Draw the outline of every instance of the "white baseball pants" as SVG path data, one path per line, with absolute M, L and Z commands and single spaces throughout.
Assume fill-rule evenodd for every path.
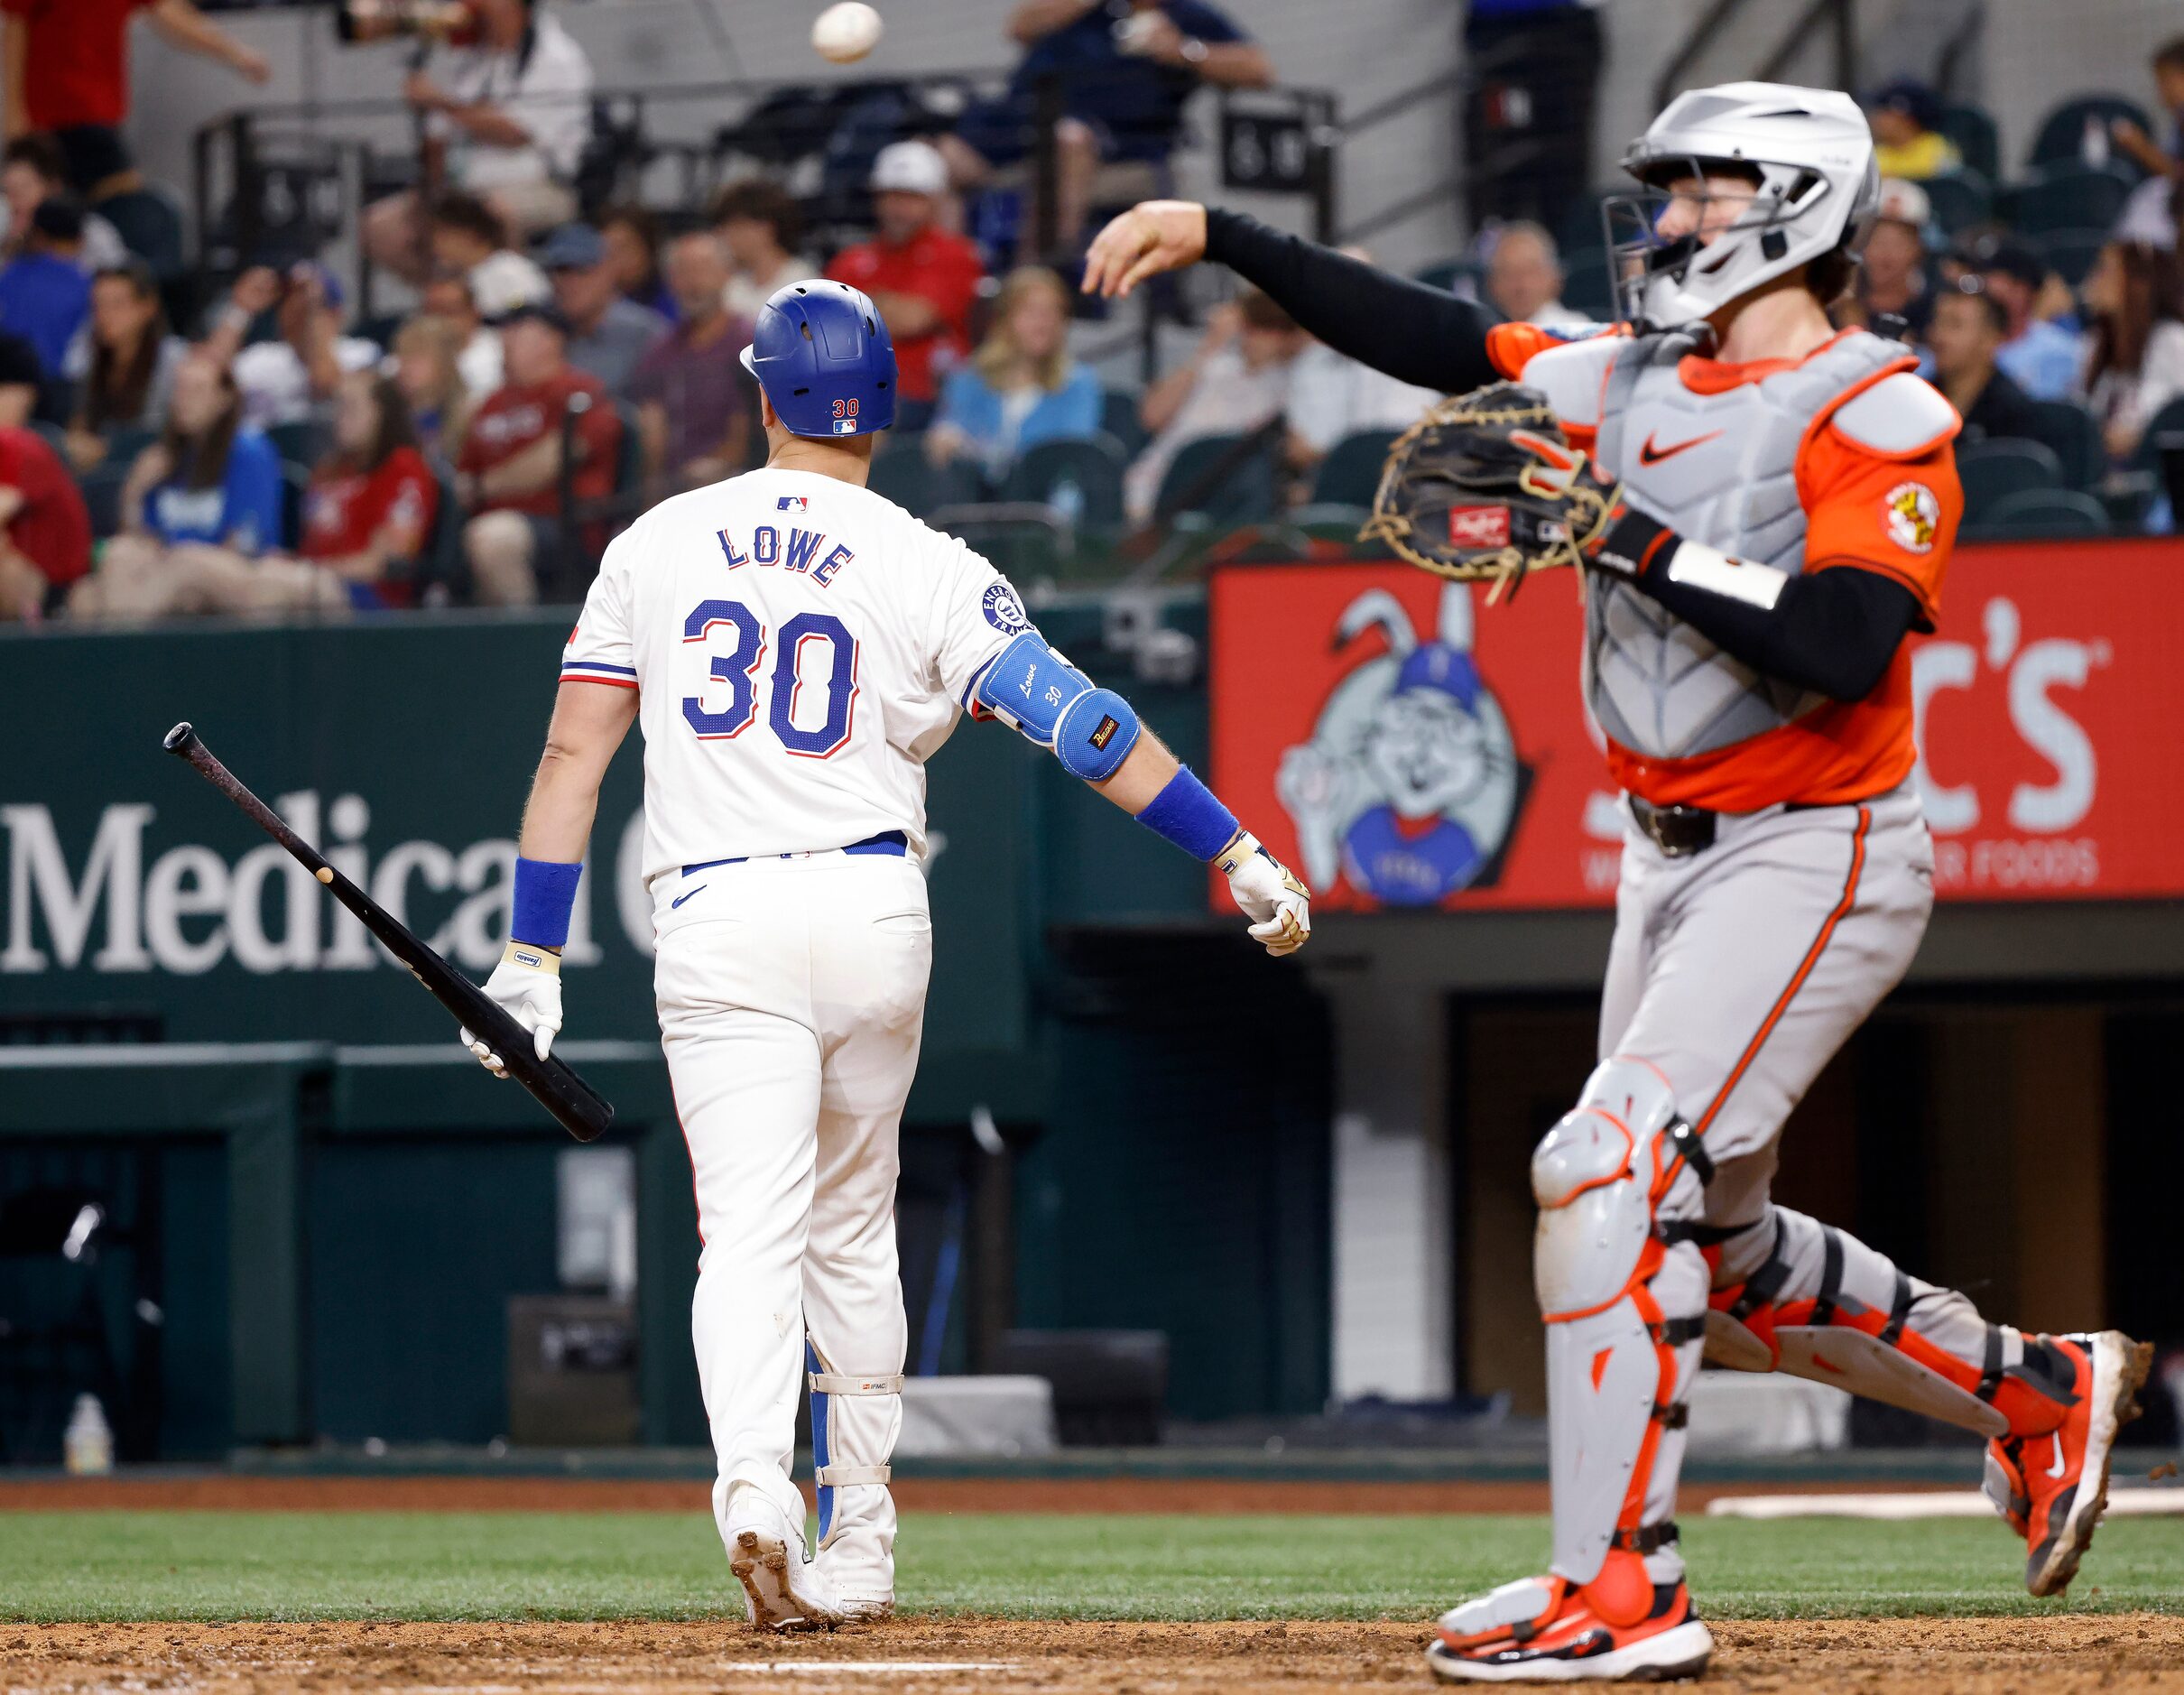
M 723 1530 L 732 1486 L 760 1487 L 799 1525 L 806 1507 L 791 1477 L 796 1409 L 810 1371 L 829 1393 L 816 1409 L 821 1559 L 844 1598 L 892 1599 L 895 1510 L 884 1479 L 899 1428 L 906 1336 L 893 1218 L 900 1116 L 916 1066 L 930 962 L 930 927 L 923 875 L 905 857 L 829 853 L 709 866 L 655 884 L 657 1003 L 675 1100 L 691 1155 L 702 1247 L 692 1334 L 718 1468 L 714 1513 Z

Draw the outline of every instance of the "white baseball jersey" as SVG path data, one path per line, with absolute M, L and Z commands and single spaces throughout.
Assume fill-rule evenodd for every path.
M 645 748 L 645 878 L 720 859 L 838 848 L 896 829 L 922 855 L 926 762 L 952 732 L 977 674 L 1028 622 L 1013 589 L 982 557 L 871 491 L 814 473 L 766 468 L 658 505 L 611 544 L 563 654 L 561 679 L 637 689 Z

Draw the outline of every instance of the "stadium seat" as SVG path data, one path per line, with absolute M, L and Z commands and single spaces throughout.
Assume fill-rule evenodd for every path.
M 2109 519 L 2100 502 L 2089 494 L 2072 489 L 2020 488 L 2001 496 L 1982 513 L 1977 523 L 1967 524 L 1967 533 L 1975 539 L 2090 537 L 2111 533 Z
M 2053 450 L 2060 463 L 2066 487 L 2090 491 L 2101 479 L 2106 469 L 2106 455 L 2098 426 L 2084 408 L 2070 401 L 2033 401 L 2037 439 Z
M 265 432 L 284 465 L 301 468 L 308 473 L 316 468 L 331 445 L 331 431 L 328 425 L 316 420 L 303 419 L 268 426 Z
M 2034 168 L 2060 162 L 2084 162 L 2088 119 L 2105 127 L 2117 118 L 2129 118 L 2151 135 L 2160 133 L 2143 107 L 2128 98 L 2111 93 L 2095 93 L 2071 97 L 2052 109 L 2041 124 L 2027 159 L 2028 165 Z M 2111 157 L 2120 157 L 2110 144 L 2107 149 Z
M 1984 173 L 1967 167 L 1962 171 L 1929 179 L 1921 184 L 1927 194 L 1935 221 L 1945 234 L 1952 237 L 1990 220 L 1994 215 L 1994 191 L 1993 184 Z
M 1384 430 L 1356 432 L 1338 440 L 1321 461 L 1315 477 L 1311 496 L 1314 503 L 1370 508 L 1378 487 L 1386 456 L 1396 432 Z
M 2041 442 L 2016 439 L 1997 439 L 1965 445 L 1956 454 L 1957 469 L 1963 487 L 1967 522 L 1979 522 L 1996 502 L 2015 490 L 2059 490 L 2066 485 L 2061 463 L 2054 450 Z
M 2025 181 L 2006 190 L 2002 198 L 2007 220 L 2022 235 L 2036 237 L 2047 232 L 2066 229 L 2105 229 L 2115 223 L 2135 183 L 2130 171 L 2116 163 L 2094 169 L 2067 161 L 2031 171 Z
M 1457 292 L 1460 284 L 1468 283 L 1467 295 L 1475 298 L 1478 292 L 1479 269 L 1470 261 L 1459 258 L 1442 261 L 1427 266 L 1416 273 L 1416 280 L 1430 286 L 1450 292 Z
M 2029 238 L 2050 268 L 2072 289 L 2080 286 L 2109 238 L 2104 229 L 2087 227 L 2052 230 Z
M 114 536 L 120 529 L 120 497 L 130 468 L 128 461 L 118 461 L 112 456 L 79 479 L 95 538 L 102 540 Z
M 1945 107 L 1938 127 L 1940 133 L 1955 143 L 1966 167 L 1992 181 L 1998 176 L 2001 162 L 1997 125 L 1992 116 L 1976 106 L 1960 104 Z
M 884 449 L 875 455 L 868 487 L 921 519 L 940 506 L 976 504 L 985 493 L 976 471 L 959 460 L 944 468 L 934 468 L 925 456 L 922 436 L 912 434 L 892 439 Z
M 1218 434 L 1187 442 L 1178 450 L 1161 479 L 1155 505 L 1156 523 L 1189 513 L 1223 525 L 1254 522 L 1272 516 L 1276 507 L 1272 457 L 1270 448 L 1246 449 L 1252 436 Z
M 1004 501 L 1033 504 L 1068 513 L 1075 522 L 1096 527 L 1119 525 L 1123 517 L 1122 483 L 1128 458 L 1120 442 L 1105 434 L 1085 439 L 1059 439 L 1040 442 L 1026 450 L 1012 469 L 1001 491 Z
M 928 519 L 934 528 L 960 540 L 1009 576 L 1023 580 L 1064 576 L 1074 553 L 1070 528 L 1047 506 L 1020 503 L 973 503 L 936 507 Z
M 1134 458 L 1149 440 L 1149 433 L 1143 425 L 1139 410 L 1139 398 L 1135 394 L 1110 388 L 1104 392 L 1102 430 L 1120 444 L 1127 457 Z
M 1621 316 L 1611 285 L 1608 257 L 1606 247 L 1597 244 L 1563 255 L 1565 285 L 1562 297 L 1564 305 L 1598 322 L 1610 322 Z
M 282 467 L 282 535 L 269 540 L 270 547 L 294 548 L 301 537 L 304 503 L 311 478 L 308 468 L 284 460 Z

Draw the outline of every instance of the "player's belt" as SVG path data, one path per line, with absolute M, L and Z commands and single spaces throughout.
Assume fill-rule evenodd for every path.
M 1720 815 L 1709 810 L 1682 805 L 1657 806 L 1634 794 L 1627 796 L 1633 819 L 1666 857 L 1680 858 L 1700 853 L 1715 845 Z M 1827 810 L 1814 803 L 1789 802 L 1781 809 L 1786 811 Z
M 838 849 L 815 850 L 821 852 L 836 851 L 852 855 L 879 855 L 907 857 L 907 836 L 900 829 L 881 832 Z M 778 855 L 744 856 L 686 865 L 681 867 L 684 876 L 714 867 L 747 863 L 754 859 L 779 858 L 785 859 L 810 857 L 810 853 L 785 853 Z

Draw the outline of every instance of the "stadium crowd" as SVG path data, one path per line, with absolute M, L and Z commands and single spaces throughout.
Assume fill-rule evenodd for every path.
M 1208 0 L 1023 0 L 1009 23 L 1023 60 L 1002 97 L 956 114 L 952 128 L 878 137 L 861 181 L 869 235 L 816 251 L 806 206 L 771 171 L 730 181 L 701 209 L 590 202 L 577 189 L 590 135 L 590 69 L 576 42 L 530 0 L 474 0 L 479 39 L 407 84 L 426 137 L 421 184 L 366 208 L 363 246 L 414 301 L 395 316 L 353 314 L 339 277 L 315 259 L 250 265 L 209 301 L 162 277 L 140 239 L 147 188 L 122 146 L 124 31 L 138 8 L 179 43 L 256 79 L 264 65 L 182 0 L 2 0 L 12 59 L 67 37 L 78 83 L 13 108 L 0 173 L 0 618 L 134 620 L 197 612 L 347 614 L 459 599 L 502 607 L 578 598 L 607 537 L 652 499 L 729 475 L 763 453 L 754 386 L 738 362 L 759 306 L 784 282 L 822 272 L 873 295 L 902 358 L 900 426 L 875 464 L 875 486 L 921 513 L 1032 505 L 1074 530 L 1119 534 L 1203 511 L 1222 523 L 1284 523 L 1292 540 L 1353 534 L 1389 438 L 1434 399 L 1332 354 L 1255 292 L 1209 309 L 1191 353 L 1138 393 L 1112 391 L 1076 356 L 1075 258 L 1101 210 L 1162 188 L 1197 87 L 1271 82 L 1268 56 Z M 2184 177 L 2184 37 L 2152 60 L 2158 121 L 2123 97 L 2074 102 L 2050 118 L 2019 181 L 2001 186 L 1992 122 L 1901 79 L 1869 98 L 1885 178 L 1880 211 L 1840 320 L 1895 328 L 1962 415 L 1970 524 L 2059 535 L 2170 525 L 2161 473 L 2184 456 L 2184 282 L 2176 257 Z M 1476 294 L 1507 318 L 1560 327 L 1611 313 L 1595 200 L 1578 194 L 1558 218 L 1489 222 L 1468 252 L 1422 279 Z M 1038 83 L 1060 91 L 1050 217 L 1030 216 L 1025 154 Z

